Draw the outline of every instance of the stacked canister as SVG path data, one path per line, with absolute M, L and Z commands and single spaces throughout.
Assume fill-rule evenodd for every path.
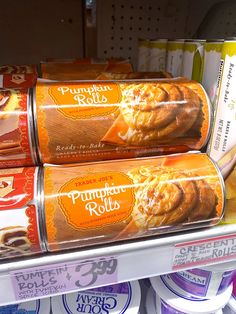
M 146 305 L 146 310 L 147 314 L 152 314 L 156 313 L 161 314 L 185 314 L 197 314 L 201 313 L 216 314 L 225 313 L 225 307 L 232 298 L 233 281 L 235 272 L 235 262 L 231 262 L 220 265 L 211 266 L 173 273 L 167 275 L 163 275 L 159 277 L 154 277 L 150 279 L 152 286 L 147 290 Z

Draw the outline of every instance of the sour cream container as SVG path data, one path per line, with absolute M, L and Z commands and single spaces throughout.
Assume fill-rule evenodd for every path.
M 184 297 L 189 300 L 202 299 L 209 299 L 215 296 L 222 294 L 231 284 L 233 280 L 234 275 L 234 271 L 236 268 L 236 262 L 229 262 L 211 266 L 182 271 L 166 275 L 161 276 L 163 281 L 169 288 L 179 295 Z
M 146 311 L 146 314 L 153 314 L 157 313 L 156 306 L 156 294 L 152 287 L 151 286 L 148 290 L 146 297 L 145 307 Z
M 236 313 L 236 276 L 234 276 L 233 285 L 233 291 L 229 301 L 227 305 L 223 310 L 223 313 L 226 314 L 232 314 Z
M 140 287 L 138 281 L 130 282 L 98 288 L 93 289 L 64 295 L 60 295 L 52 298 L 52 314 L 72 314 L 76 313 L 107 314 L 121 314 L 125 313 L 130 314 L 138 314 L 139 310 L 141 295 Z
M 35 300 L 33 301 L 25 302 L 18 304 L 9 305 L 0 307 L 0 314 L 18 314 L 16 313 L 23 314 L 49 314 L 50 312 L 50 298 L 44 298 L 46 299 Z
M 208 300 L 189 300 L 175 293 L 169 289 L 163 281 L 161 277 L 155 277 L 150 279 L 153 287 L 157 294 L 156 298 L 156 302 L 157 314 L 176 314 L 180 313 L 181 314 L 185 313 L 190 314 L 217 314 L 222 313 L 221 310 L 227 303 L 231 295 L 232 291 L 232 284 L 220 295 L 214 297 Z

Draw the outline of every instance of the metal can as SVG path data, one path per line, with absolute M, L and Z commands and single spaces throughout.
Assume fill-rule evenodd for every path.
M 42 240 L 40 229 L 38 211 L 38 193 L 39 169 L 34 167 L 29 167 L 27 168 L 23 168 L 1 169 L 0 172 L 0 259 L 24 256 L 33 254 L 45 251 L 45 246 Z
M 167 39 L 158 39 L 154 40 L 150 40 L 149 45 L 149 54 L 148 71 L 153 72 L 161 71 L 165 71 L 166 65 L 166 55 L 167 43 Z
M 222 217 L 224 205 L 224 190 L 223 181 L 219 172 L 215 165 L 206 154 L 195 153 L 179 154 L 161 157 L 146 158 L 90 163 L 84 165 L 58 166 L 44 166 L 44 194 L 43 199 L 48 251 L 79 247 L 125 239 L 147 236 L 165 232 L 205 226 L 218 223 Z
M 236 139 L 235 135 L 236 131 L 236 90 L 235 86 L 236 80 L 236 40 L 226 40 L 223 45 L 221 57 L 221 64 L 219 74 L 219 89 L 218 89 L 215 112 L 215 116 L 212 135 L 208 149 L 209 154 L 218 164 L 226 181 L 226 196 L 227 200 L 226 205 L 226 213 L 224 219 L 225 222 L 230 223 L 235 223 L 236 221 L 235 209 L 236 201 L 235 185 L 236 175 Z
M 166 67 L 166 71 L 170 73 L 175 77 L 181 76 L 182 72 L 183 54 L 184 43 L 184 39 L 176 39 L 174 40 L 168 40 L 167 45 L 167 54 Z
M 31 166 L 37 163 L 37 158 L 35 146 L 34 133 L 32 127 L 32 112 L 30 90 L 28 89 L 0 89 L 0 164 L 0 168 L 9 167 Z
M 139 39 L 138 44 L 138 63 L 137 70 L 140 72 L 144 72 L 148 71 L 149 53 L 149 40 L 145 39 Z
M 207 40 L 205 44 L 204 54 L 203 69 L 202 80 L 202 84 L 208 94 L 209 97 L 212 104 L 214 104 L 215 97 L 216 93 L 217 82 L 221 57 L 221 52 L 223 44 L 224 41 L 220 39 L 214 39 L 212 40 Z
M 42 81 L 37 83 L 34 95 L 34 119 L 41 161 L 45 163 L 59 164 L 77 162 L 137 157 L 172 152 L 183 152 L 192 149 L 199 149 L 207 143 L 211 118 L 211 106 L 207 95 L 199 83 L 182 79 L 166 79 L 161 80 L 120 81 L 54 82 Z
M 196 40 L 192 39 L 194 40 L 186 40 L 184 44 L 183 62 L 182 73 L 183 76 L 188 78 L 191 79 L 201 82 L 202 70 L 203 64 L 203 60 L 204 48 L 205 40 Z

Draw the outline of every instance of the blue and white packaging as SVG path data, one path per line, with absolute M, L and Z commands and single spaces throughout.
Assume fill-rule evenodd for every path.
M 230 262 L 203 268 L 199 268 L 181 271 L 162 276 L 163 281 L 174 291 L 182 296 L 187 298 L 191 300 L 202 299 L 209 299 L 213 297 L 221 294 L 232 284 L 234 275 L 234 271 L 236 268 L 236 262 Z
M 178 295 L 169 289 L 164 282 L 161 277 L 155 277 L 151 278 L 151 282 L 154 289 L 156 293 L 156 313 L 159 314 L 218 314 L 222 313 L 222 309 L 227 303 L 231 295 L 232 291 L 232 285 L 227 288 L 223 293 L 210 299 L 205 300 L 201 299 L 195 300 L 190 300 Z
M 18 304 L 4 306 L 0 307 L 0 314 L 50 314 L 50 298 L 47 298 L 43 299 L 37 300 L 26 302 L 25 302 Z
M 139 309 L 141 297 L 141 293 L 139 284 L 136 280 L 135 282 L 131 282 L 114 285 L 73 293 L 52 297 L 52 314 L 77 314 L 81 313 L 98 314 L 121 314 L 125 313 L 130 314 L 139 314 Z

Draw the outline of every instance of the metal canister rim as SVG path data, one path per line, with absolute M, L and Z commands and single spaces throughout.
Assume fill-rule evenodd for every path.
M 225 190 L 226 190 L 225 186 L 225 182 L 222 174 L 220 170 L 219 166 L 215 160 L 207 154 L 208 157 L 210 161 L 211 161 L 215 168 L 218 174 L 220 180 L 222 191 L 223 198 L 222 201 L 223 202 L 222 205 L 222 214 L 220 218 L 221 219 L 223 218 L 225 210 L 226 202 L 226 194 Z
M 40 242 L 44 251 L 48 251 L 48 247 L 47 242 L 48 244 L 46 225 L 45 213 L 44 198 L 44 168 L 39 166 L 38 171 L 37 191 L 37 206 L 38 222 L 38 226 L 40 237 L 39 235 L 40 241 Z
M 215 43 L 213 42 L 222 43 L 224 42 L 224 39 L 216 39 L 212 38 L 214 39 L 208 39 L 207 38 L 206 43 L 210 42 L 208 43 Z
M 32 116 L 32 120 L 34 135 L 34 139 L 36 148 L 37 158 L 39 163 L 42 163 L 42 157 L 39 144 L 38 130 L 38 126 L 36 110 L 36 87 L 33 87 L 31 91 L 31 98 Z
M 34 126 L 34 119 L 32 101 L 32 88 L 28 90 L 27 101 L 27 114 L 28 132 L 29 142 L 31 155 L 34 165 L 38 165 L 39 163 L 39 157 L 37 153 L 38 148 L 36 144 L 36 134 Z

